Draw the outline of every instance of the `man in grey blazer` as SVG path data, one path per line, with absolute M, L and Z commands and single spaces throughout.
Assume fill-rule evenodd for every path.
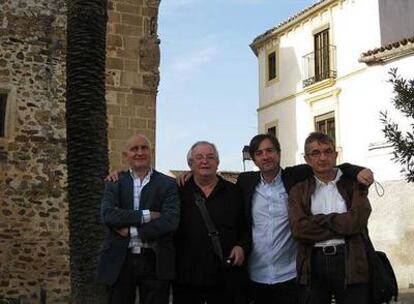
M 123 154 L 130 167 L 128 171 L 120 174 L 118 181 L 106 183 L 101 210 L 102 220 L 108 229 L 106 238 L 103 244 L 97 279 L 109 285 L 108 303 L 113 304 L 117 303 L 128 304 L 135 304 L 136 287 L 139 286 L 140 304 L 168 304 L 170 282 L 175 276 L 175 251 L 173 245 L 172 233 L 177 229 L 179 218 L 179 202 L 175 180 L 151 168 L 151 146 L 148 140 L 144 135 L 136 134 L 127 141 Z

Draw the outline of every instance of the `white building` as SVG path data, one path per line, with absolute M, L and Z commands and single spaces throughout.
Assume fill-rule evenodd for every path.
M 374 209 L 370 222 L 371 234 L 377 247 L 385 250 L 393 262 L 401 288 L 414 287 L 414 223 L 414 185 L 405 183 L 399 167 L 392 159 L 392 150 L 381 132 L 380 111 L 388 111 L 397 122 L 408 126 L 407 120 L 394 109 L 391 103 L 393 94 L 392 86 L 388 81 L 390 68 L 398 68 L 398 74 L 408 78 L 414 78 L 414 0 L 322 0 L 305 9 L 256 38 L 251 46 L 259 61 L 259 132 L 274 132 L 280 140 L 282 148 L 282 165 L 287 166 L 303 162 L 303 142 L 311 131 L 322 131 L 334 136 L 339 154 L 338 162 L 350 162 L 368 167 L 374 171 L 376 179 L 384 186 L 385 196 L 379 197 L 372 188 L 370 198 Z

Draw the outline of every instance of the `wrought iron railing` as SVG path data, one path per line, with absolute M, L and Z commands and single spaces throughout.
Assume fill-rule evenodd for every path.
M 302 57 L 303 59 L 303 88 L 326 79 L 334 79 L 337 77 L 336 66 L 336 48 L 334 45 L 330 45 L 319 49 Z

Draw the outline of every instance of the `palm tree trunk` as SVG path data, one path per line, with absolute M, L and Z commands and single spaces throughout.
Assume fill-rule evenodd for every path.
M 107 140 L 107 124 L 105 94 L 105 68 L 107 0 L 67 0 L 68 17 L 67 28 L 67 100 L 66 104 L 67 138 L 68 192 L 69 206 L 70 256 L 72 297 L 74 303 L 103 303 L 103 287 L 95 283 L 95 275 L 98 258 L 98 250 L 103 238 L 103 228 L 100 222 L 100 202 L 104 185 L 103 178 L 107 173 L 108 167 Z

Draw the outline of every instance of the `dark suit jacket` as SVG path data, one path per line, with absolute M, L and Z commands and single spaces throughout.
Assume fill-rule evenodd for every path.
M 140 210 L 133 210 L 133 180 L 129 172 L 122 172 L 118 182 L 107 182 L 102 200 L 101 211 L 102 220 L 108 229 L 106 238 L 103 244 L 98 272 L 98 280 L 111 286 L 117 279 L 127 254 L 130 238 L 120 236 L 115 230 L 121 228 L 133 226 L 137 227 L 138 233 L 142 240 L 151 244 L 156 256 L 156 278 L 170 280 L 175 277 L 175 253 L 172 234 L 178 227 L 180 207 L 176 184 L 174 179 L 154 170 L 149 182 L 142 190 L 140 201 Z M 143 209 L 162 212 L 160 218 L 146 223 L 141 223 Z
M 239 175 L 236 185 L 238 186 L 240 191 L 241 191 L 246 212 L 247 221 L 251 226 L 252 222 L 252 216 L 251 212 L 252 206 L 252 200 L 255 189 L 261 178 L 261 174 L 260 171 L 251 171 L 249 172 L 244 172 Z M 289 193 L 290 189 L 296 184 L 306 179 L 311 176 L 313 176 L 313 172 L 310 166 L 303 164 L 282 169 L 282 180 L 287 193 Z M 357 174 L 364 168 L 346 163 L 339 166 L 337 166 L 342 170 L 344 174 L 352 178 L 352 179 L 356 179 Z

